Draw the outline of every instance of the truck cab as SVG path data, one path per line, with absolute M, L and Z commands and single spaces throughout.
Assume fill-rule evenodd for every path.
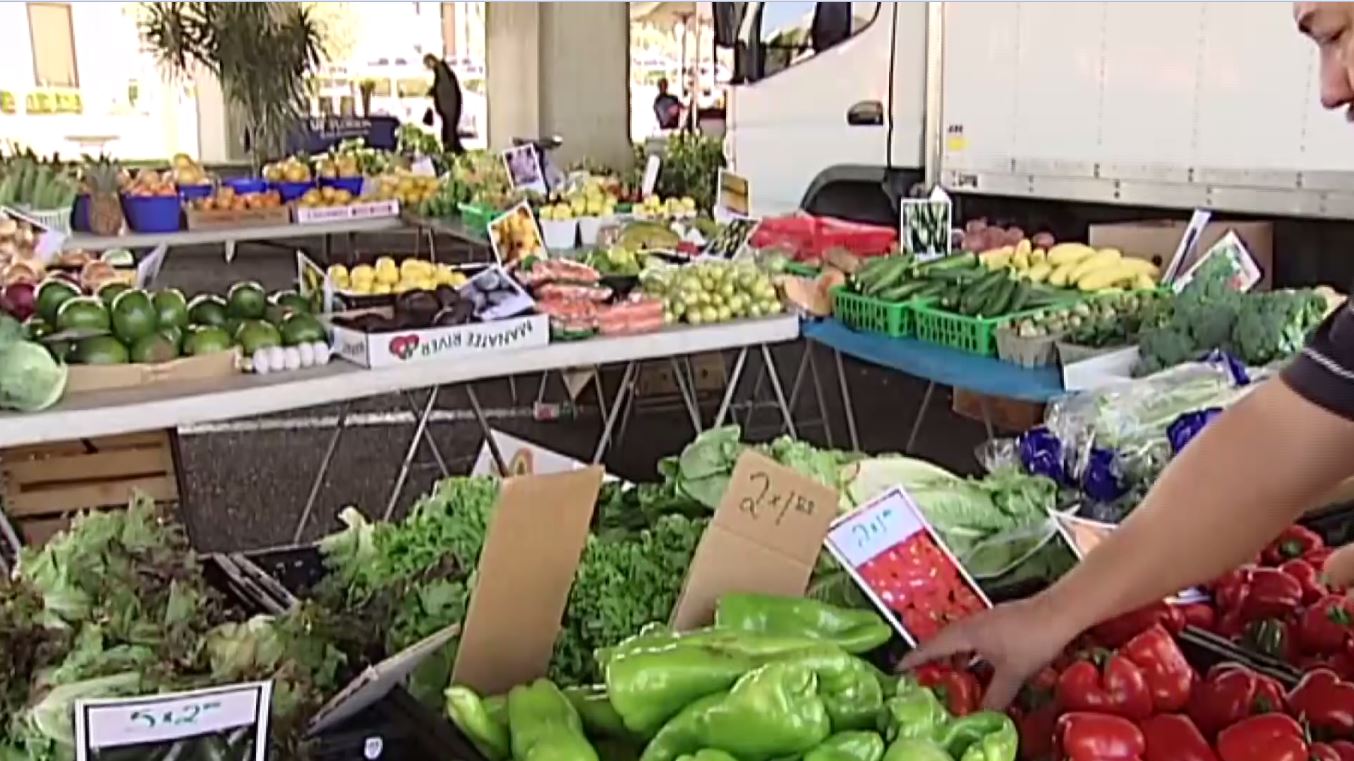
M 806 2 L 744 2 L 730 23 L 736 28 L 734 73 L 730 89 L 725 150 L 732 170 L 750 179 L 751 212 L 761 217 L 800 209 L 868 221 L 893 222 L 897 198 L 922 176 L 928 3 Z

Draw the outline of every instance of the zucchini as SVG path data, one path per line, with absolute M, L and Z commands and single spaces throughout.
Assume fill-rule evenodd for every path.
M 900 283 L 908 272 L 908 263 L 906 259 L 901 258 L 897 261 L 892 262 L 885 266 L 881 267 L 878 276 L 872 279 L 865 287 L 864 291 L 866 295 L 875 295 Z
M 912 297 L 915 293 L 928 285 L 927 281 L 911 280 L 889 288 L 879 293 L 875 298 L 885 301 L 892 302 L 897 302 L 904 301 Z
M 929 299 L 933 299 L 941 296 L 948 286 L 944 283 L 939 281 L 919 281 L 924 284 L 921 289 L 912 294 L 912 300 Z
M 1018 284 L 1016 280 L 1008 280 L 992 291 L 989 297 L 982 305 L 978 313 L 980 317 L 989 318 L 1003 315 L 1007 307 L 1011 302 L 1015 289 Z
M 976 252 L 967 252 L 960 254 L 952 255 L 921 264 L 918 268 L 918 273 L 921 277 L 926 273 L 948 270 L 981 268 Z
M 1030 287 L 1024 282 L 1018 282 L 1010 303 L 1007 307 L 1006 311 L 1011 314 L 1019 312 L 1026 308 L 1031 294 Z
M 951 283 L 946 285 L 941 295 L 940 302 L 941 307 L 947 310 L 953 311 L 957 308 L 962 294 L 962 286 L 958 283 Z

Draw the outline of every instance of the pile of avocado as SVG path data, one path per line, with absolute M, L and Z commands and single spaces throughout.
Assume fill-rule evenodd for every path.
M 247 357 L 259 349 L 328 340 L 325 326 L 314 316 L 311 302 L 294 291 L 281 291 L 269 296 L 257 282 L 240 282 L 231 287 L 225 299 L 215 294 L 200 294 L 190 301 L 176 288 L 151 292 L 115 282 L 104 285 L 95 296 L 85 296 L 68 280 L 53 278 L 41 283 L 36 296 L 36 312 L 26 324 L 30 338 L 43 342 L 58 360 L 73 364 L 112 365 L 131 363 L 160 363 L 187 356 L 198 356 L 240 347 Z

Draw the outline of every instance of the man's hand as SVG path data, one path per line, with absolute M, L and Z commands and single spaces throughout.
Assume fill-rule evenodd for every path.
M 1056 610 L 1052 609 L 1046 594 L 1029 599 L 1005 604 L 949 625 L 934 638 L 909 654 L 898 665 L 898 670 L 910 670 L 931 661 L 957 654 L 974 653 L 992 665 L 995 671 L 993 679 L 985 694 L 983 708 L 993 710 L 1003 710 L 1013 699 L 1027 678 L 1056 658 L 1078 632 L 1068 632 Z

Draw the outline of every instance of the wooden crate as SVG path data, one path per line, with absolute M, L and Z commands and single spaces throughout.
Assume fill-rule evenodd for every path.
M 1042 424 L 1044 413 L 1044 404 L 980 394 L 963 389 L 955 388 L 953 394 L 952 411 L 956 414 L 980 422 L 984 420 L 983 406 L 985 402 L 992 427 L 1000 431 L 1021 432 Z
M 180 492 L 177 477 L 174 434 L 170 431 L 150 432 L 12 448 L 0 451 L 0 496 L 4 511 L 26 543 L 39 545 L 66 526 L 76 512 L 92 509 L 124 508 L 135 493 L 141 492 L 160 503 L 178 503 Z

